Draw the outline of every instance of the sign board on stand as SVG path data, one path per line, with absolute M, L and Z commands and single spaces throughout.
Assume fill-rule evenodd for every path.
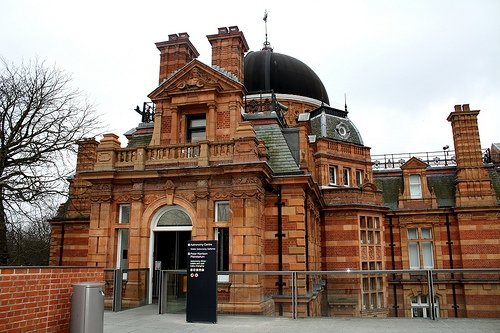
M 186 322 L 198 322 L 217 323 L 217 241 L 213 240 L 207 241 L 188 241 L 187 250 L 188 257 L 187 280 L 187 297 Z

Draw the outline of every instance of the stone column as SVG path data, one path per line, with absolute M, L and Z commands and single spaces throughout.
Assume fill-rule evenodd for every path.
M 217 127 L 216 120 L 216 104 L 214 103 L 209 103 L 208 106 L 208 112 L 206 122 L 206 139 L 209 141 L 215 141 L 216 133 L 216 125 Z

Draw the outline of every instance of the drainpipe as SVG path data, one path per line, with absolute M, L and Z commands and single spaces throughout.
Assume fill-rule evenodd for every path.
M 62 223 L 61 230 L 61 236 L 59 252 L 59 266 L 62 266 L 63 256 L 63 247 L 65 235 L 65 223 Z
M 307 201 L 307 197 L 305 203 L 304 201 L 305 219 L 305 252 L 306 258 L 305 256 L 306 271 L 309 271 L 309 244 L 308 240 L 309 236 L 308 227 L 308 216 Z M 308 292 L 309 290 L 309 281 L 307 278 L 306 282 L 306 286 Z
M 449 219 L 449 215 L 447 212 L 445 216 L 446 220 L 447 238 L 447 242 L 449 254 L 450 269 L 454 269 L 453 262 L 452 247 L 453 243 L 451 239 L 451 235 L 450 226 L 451 224 Z M 452 288 L 453 302 L 454 314 L 457 319 L 458 317 L 458 308 L 456 296 L 456 286 L 454 281 L 452 281 Z M 451 279 L 454 280 L 454 273 L 451 273 Z
M 305 232 L 305 259 L 306 271 L 309 271 L 309 247 L 308 242 L 309 235 L 308 228 L 308 218 L 307 199 L 307 193 L 304 202 Z M 309 292 L 310 288 L 310 283 L 308 275 L 306 273 L 306 292 Z M 310 315 L 310 311 L 309 304 L 308 302 L 307 310 L 307 314 L 308 318 Z
M 277 204 L 278 212 L 278 233 L 274 236 L 278 237 L 278 270 L 281 271 L 283 270 L 283 249 L 282 251 L 283 243 L 282 238 L 285 236 L 282 232 L 282 205 L 283 207 L 281 184 L 278 187 L 278 200 Z M 278 289 L 278 293 L 280 296 L 283 295 L 283 288 L 284 284 L 282 275 L 280 275 L 277 283 Z M 279 304 L 279 316 L 283 316 L 283 305 L 281 301 Z
M 389 216 L 390 241 L 391 253 L 392 270 L 395 270 L 395 249 L 393 229 L 392 216 Z M 393 306 L 395 310 L 395 317 L 398 317 L 398 309 L 397 292 L 397 288 L 396 283 L 394 283 L 393 284 L 394 304 Z M 396 274 L 393 274 L 393 278 L 394 282 L 395 282 L 396 278 Z

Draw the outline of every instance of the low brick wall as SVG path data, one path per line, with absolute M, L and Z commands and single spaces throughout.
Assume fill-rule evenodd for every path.
M 6 333 L 29 332 L 69 332 L 71 304 L 71 297 L 73 289 L 72 285 L 81 282 L 104 282 L 104 272 L 102 268 L 94 267 L 0 267 L 0 332 Z

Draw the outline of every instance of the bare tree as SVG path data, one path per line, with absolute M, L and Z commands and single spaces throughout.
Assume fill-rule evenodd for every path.
M 94 107 L 88 103 L 80 91 L 70 87 L 71 79 L 69 75 L 54 67 L 50 67 L 36 60 L 26 64 L 15 65 L 0 58 L 0 213 L 0 265 L 6 265 L 10 263 L 7 241 L 7 226 L 18 221 L 32 222 L 41 215 L 31 216 L 33 209 L 44 211 L 53 197 L 65 192 L 65 181 L 72 169 L 72 164 L 76 142 L 94 132 L 99 124 Z

